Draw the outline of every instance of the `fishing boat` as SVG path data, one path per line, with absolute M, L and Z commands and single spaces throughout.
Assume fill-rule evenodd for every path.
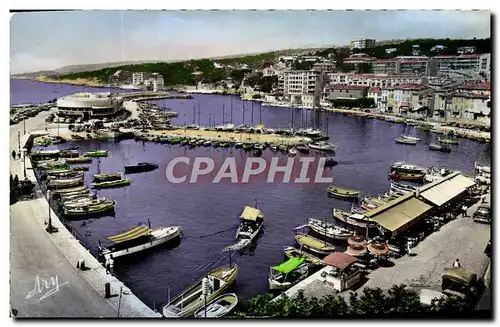
M 64 209 L 65 208 L 75 208 L 83 206 L 89 206 L 101 204 L 109 202 L 109 201 L 106 197 L 101 197 L 97 198 L 97 197 L 88 196 L 86 197 L 73 199 L 64 201 L 62 205 Z
M 52 192 L 54 195 L 65 194 L 73 194 L 77 192 L 80 192 L 88 190 L 89 189 L 85 186 L 79 186 L 77 187 L 61 189 L 56 189 L 52 190 Z
M 67 158 L 65 159 L 66 163 L 71 164 L 92 163 L 92 157 L 76 157 L 74 158 Z
M 256 208 L 246 205 L 240 217 L 241 221 L 235 236 L 238 241 L 239 242 L 235 244 L 226 248 L 224 251 L 235 250 L 240 250 L 246 248 L 255 239 L 262 229 L 263 226 L 264 216 L 260 210 Z
M 201 279 L 195 284 L 181 293 L 166 305 L 163 309 L 163 315 L 168 318 L 183 318 L 191 316 L 201 308 L 203 308 L 206 302 L 208 303 L 223 294 L 225 290 L 235 282 L 238 271 L 237 265 L 229 265 L 214 270 L 207 274 L 207 276 Z M 208 293 L 206 297 L 202 294 L 203 279 L 207 277 L 208 283 Z
M 108 151 L 106 150 L 95 150 L 97 151 L 92 151 L 86 152 L 84 153 L 84 157 L 107 157 L 108 155 Z
M 445 138 L 438 138 L 438 140 L 440 143 L 456 145 L 459 145 L 459 141 L 455 139 Z
M 411 145 L 416 145 L 417 143 L 417 141 L 415 140 L 408 139 L 400 137 L 399 138 L 395 138 L 396 143 Z
M 373 203 L 369 202 L 368 202 L 364 200 L 363 200 L 360 206 L 364 209 L 368 211 L 376 209 L 379 206 Z
M 203 145 L 205 146 L 209 146 L 213 143 L 212 142 L 211 140 L 208 140 L 204 141 Z
M 423 181 L 425 174 L 413 173 L 405 173 L 395 172 L 391 172 L 389 175 L 390 178 L 396 180 L 416 181 Z
M 83 184 L 83 180 L 82 176 L 77 178 L 65 179 L 58 179 L 52 180 L 47 183 L 47 188 L 51 189 L 58 188 L 56 189 L 65 188 L 70 188 L 82 185 Z
M 366 196 L 364 199 L 364 201 L 371 203 L 372 203 L 378 206 L 384 205 L 388 202 L 380 198 L 370 197 Z
M 393 181 L 391 183 L 391 188 L 398 188 L 398 189 L 407 191 L 412 192 L 416 191 L 416 187 L 415 187 L 411 185 L 401 183 Z
M 108 212 L 114 212 L 115 206 L 115 201 L 110 201 L 102 203 L 95 205 L 84 205 L 74 208 L 64 208 L 63 212 L 65 216 L 72 217 L 77 217 L 88 216 L 107 213 Z
M 155 163 L 145 162 L 140 162 L 139 164 L 126 166 L 124 168 L 124 172 L 127 174 L 134 173 L 138 173 L 151 171 L 156 169 L 160 166 L 159 165 Z
M 308 154 L 310 152 L 309 147 L 308 147 L 304 145 L 297 145 L 296 147 L 297 151 L 301 152 L 302 153 Z
M 41 169 L 46 171 L 49 170 L 65 170 L 69 169 L 69 167 L 68 163 L 64 162 L 55 162 L 53 163 L 49 163 L 43 164 L 39 166 Z
M 98 183 L 100 182 L 113 181 L 122 179 L 122 173 L 109 173 L 107 174 L 95 174 L 93 177 L 93 181 Z
M 59 153 L 59 157 L 62 158 L 70 158 L 79 157 L 80 155 L 78 151 L 76 150 L 61 150 Z
M 249 142 L 245 142 L 242 147 L 244 150 L 248 150 L 248 151 L 252 149 L 253 149 L 253 144 Z
M 408 135 L 401 134 L 403 135 L 399 136 L 404 139 L 415 141 L 417 142 L 421 140 L 420 138 Z
M 94 196 L 94 194 L 89 190 L 91 189 L 85 189 L 83 190 L 78 192 L 67 194 L 62 194 L 61 193 L 60 198 L 62 202 L 82 198 L 90 198 Z
M 322 264 L 321 259 L 311 254 L 289 246 L 285 246 L 284 249 L 285 256 L 289 258 L 305 258 L 306 261 L 311 267 L 316 266 L 321 266 Z
M 319 254 L 326 255 L 330 253 L 335 251 L 335 246 L 326 242 L 304 233 L 297 232 L 295 235 L 295 239 L 298 244 L 305 249 Z
M 79 174 L 83 175 L 83 172 L 75 171 L 71 169 L 62 169 L 60 170 L 54 170 L 44 171 L 42 174 L 47 176 L 48 178 L 55 177 L 61 177 L 74 176 L 75 174 Z
M 319 141 L 321 142 L 307 144 L 309 145 L 307 146 L 311 149 L 328 152 L 336 152 L 336 146 L 332 144 L 323 141 Z
M 227 142 L 221 142 L 220 145 L 220 147 L 228 147 L 229 145 L 229 143 Z
M 334 186 L 329 186 L 327 189 L 328 195 L 334 197 L 342 199 L 349 199 L 358 198 L 360 191 L 341 188 Z
M 238 299 L 235 293 L 228 293 L 228 294 L 224 294 L 215 299 L 206 306 L 198 310 L 194 315 L 195 318 L 221 318 L 228 314 L 234 309 L 238 302 Z
M 345 228 L 332 224 L 322 220 L 312 218 L 308 220 L 308 228 L 317 233 L 328 238 L 335 240 L 347 240 L 350 236 L 354 235 L 354 232 Z
M 309 271 L 307 263 L 305 262 L 305 258 L 291 258 L 277 266 L 271 267 L 270 270 L 268 280 L 270 290 L 286 290 L 299 282 L 307 277 Z
M 355 229 L 364 230 L 367 228 L 371 228 L 375 226 L 374 222 L 371 222 L 369 218 L 365 216 L 361 213 L 350 213 L 334 208 L 333 211 L 333 217 Z
M 141 224 L 121 234 L 108 237 L 110 241 L 114 242 L 114 244 L 106 247 L 102 247 L 99 241 L 99 254 L 107 259 L 111 256 L 115 258 L 121 257 L 149 249 L 175 239 L 181 235 L 183 229 L 179 226 L 174 226 L 162 228 L 152 229 L 151 226 L 146 226 L 145 224 Z
M 119 179 L 121 180 L 105 181 L 106 182 L 91 183 L 92 187 L 97 188 L 111 188 L 118 187 L 127 186 L 131 184 L 131 179 Z
M 448 153 L 451 152 L 451 148 L 445 145 L 441 145 L 436 143 L 430 143 L 429 145 L 429 149 L 433 151 L 437 151 L 444 152 Z

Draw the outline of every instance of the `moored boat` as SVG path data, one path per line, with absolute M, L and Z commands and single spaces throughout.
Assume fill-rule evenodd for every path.
M 307 277 L 308 273 L 308 266 L 305 261 L 305 258 L 291 258 L 286 261 L 276 266 L 270 268 L 268 280 L 270 290 L 285 290 L 296 284 Z
M 322 265 L 321 259 L 307 252 L 303 251 L 300 250 L 290 246 L 285 246 L 284 249 L 285 256 L 289 258 L 299 258 L 303 257 L 310 266 L 317 266 Z
M 106 247 L 99 246 L 99 254 L 103 256 L 107 260 L 110 256 L 116 258 L 139 252 L 163 244 L 180 236 L 182 232 L 182 228 L 179 226 L 174 226 L 163 228 L 152 229 L 144 224 L 138 226 L 120 234 L 108 237 L 108 239 L 114 243 L 113 245 Z
M 360 191 L 356 190 L 351 190 L 334 186 L 329 186 L 327 189 L 328 195 L 334 197 L 343 199 L 347 199 L 358 198 Z
M 122 173 L 109 173 L 107 174 L 95 174 L 93 177 L 93 181 L 96 182 L 100 182 L 113 181 L 122 179 Z
M 398 180 L 415 181 L 423 181 L 425 174 L 415 173 L 409 173 L 395 172 L 391 172 L 388 176 L 392 179 Z
M 214 270 L 207 274 L 208 288 L 209 291 L 205 299 L 202 288 L 203 284 L 203 278 L 169 302 L 163 309 L 163 315 L 168 318 L 184 318 L 192 315 L 205 305 L 205 301 L 210 302 L 214 299 L 223 294 L 225 290 L 235 282 L 239 268 L 235 265 L 229 265 Z
M 78 177 L 76 178 L 62 179 L 58 179 L 50 180 L 47 184 L 47 188 L 51 189 L 58 188 L 56 189 L 65 188 L 70 188 L 82 185 L 83 183 L 83 179 L 82 177 Z
M 194 315 L 195 318 L 221 318 L 228 314 L 234 309 L 238 302 L 238 299 L 235 293 L 228 293 L 228 294 L 224 294 L 215 299 L 206 306 L 198 310 Z
M 311 149 L 328 152 L 336 152 L 337 147 L 335 145 L 322 141 L 314 143 L 307 144 L 309 145 L 307 146 Z
M 340 227 L 322 220 L 312 218 L 308 220 L 308 228 L 309 228 L 316 233 L 328 238 L 335 240 L 345 240 L 354 234 L 354 232 L 345 228 Z
M 119 180 L 115 180 L 102 182 L 92 183 L 92 187 L 97 188 L 109 188 L 118 187 L 127 186 L 131 184 L 131 179 L 121 179 Z
M 396 143 L 411 145 L 416 145 L 417 143 L 417 141 L 415 140 L 408 139 L 400 137 L 399 138 L 395 138 Z
M 304 145 L 297 145 L 296 148 L 299 152 L 307 154 L 310 152 L 308 147 Z
M 438 140 L 440 143 L 456 145 L 459 145 L 459 141 L 457 139 L 443 138 L 438 138 Z
M 135 165 L 129 165 L 124 167 L 124 171 L 126 174 L 133 173 L 148 172 L 156 169 L 160 166 L 159 165 L 155 163 L 145 162 L 141 162 Z
M 107 157 L 108 155 L 108 151 L 106 150 L 95 150 L 97 151 L 92 151 L 86 152 L 84 153 L 84 157 Z
M 79 186 L 77 187 L 61 189 L 56 189 L 52 190 L 53 195 L 58 194 L 71 194 L 88 190 L 89 189 L 85 186 Z
M 441 145 L 436 143 L 430 143 L 429 145 L 429 149 L 434 151 L 447 152 L 451 152 L 451 148 L 445 145 Z
M 309 235 L 303 233 L 297 232 L 295 235 L 295 239 L 298 244 L 305 249 L 319 254 L 326 255 L 330 253 L 335 251 L 335 246 L 319 239 Z
M 361 213 L 350 213 L 334 208 L 333 211 L 333 217 L 346 224 L 352 227 L 352 228 L 361 229 L 365 230 L 367 227 L 370 228 L 376 225 L 368 218 Z
M 409 140 L 415 141 L 417 142 L 421 140 L 420 138 L 408 135 L 401 135 L 401 138 Z
M 94 205 L 84 205 L 74 208 L 64 208 L 63 212 L 65 216 L 72 217 L 77 217 L 88 216 L 107 213 L 108 212 L 114 212 L 115 206 L 115 201 L 110 201 Z
M 67 164 L 74 164 L 87 163 L 91 163 L 92 161 L 92 157 L 76 157 L 74 158 L 66 158 L 65 160 Z

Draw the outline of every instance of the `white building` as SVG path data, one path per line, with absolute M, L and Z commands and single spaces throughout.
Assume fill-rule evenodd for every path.
M 351 50 L 356 49 L 365 49 L 374 48 L 376 43 L 376 40 L 374 39 L 358 39 L 350 42 L 350 48 Z
M 476 50 L 476 47 L 474 46 L 463 46 L 465 47 L 460 47 L 457 49 L 457 53 L 458 55 L 469 54 L 474 54 Z
M 148 77 L 146 73 L 142 72 L 136 72 L 132 74 L 132 79 L 133 85 L 137 85 L 144 84 L 144 83 L 147 78 Z
M 315 71 L 288 71 L 284 72 L 283 85 L 283 92 L 285 97 L 287 97 L 292 104 L 303 104 L 305 107 L 305 102 L 311 107 L 313 106 L 314 98 L 317 89 L 316 89 L 319 82 L 320 73 Z
M 89 93 L 78 93 L 62 97 L 57 100 L 57 105 L 58 115 L 63 116 L 83 117 L 85 119 L 101 119 L 113 115 L 121 109 L 122 103 L 122 99 L 113 96 L 109 93 Z
M 350 85 L 362 85 L 370 87 L 385 87 L 394 86 L 400 84 L 427 84 L 427 78 L 414 75 L 394 74 L 362 74 L 340 73 L 329 73 L 327 75 L 329 80 L 331 84 Z

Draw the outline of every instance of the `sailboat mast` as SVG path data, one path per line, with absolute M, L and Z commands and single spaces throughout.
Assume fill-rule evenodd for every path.
M 225 107 L 224 104 L 222 110 L 223 108 L 222 126 L 223 125 L 225 124 Z
M 196 118 L 195 111 L 195 104 L 193 104 L 193 124 L 195 124 L 195 116 Z
M 254 126 L 254 110 L 253 112 L 254 106 L 254 101 L 251 101 L 251 126 Z
M 201 125 L 201 112 L 200 103 L 198 103 L 198 124 Z

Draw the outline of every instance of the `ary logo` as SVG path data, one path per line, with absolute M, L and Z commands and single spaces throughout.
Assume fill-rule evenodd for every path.
M 35 279 L 34 287 L 32 291 L 30 291 L 26 297 L 26 299 L 30 299 L 36 295 L 41 295 L 39 299 L 40 301 L 54 294 L 59 291 L 60 287 L 68 283 L 69 282 L 60 283 L 57 275 L 48 279 L 44 279 L 37 275 Z

